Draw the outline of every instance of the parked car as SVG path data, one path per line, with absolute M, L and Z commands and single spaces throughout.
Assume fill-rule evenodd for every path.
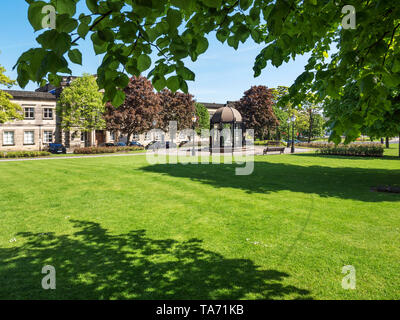
M 50 143 L 49 146 L 49 152 L 53 154 L 66 154 L 66 149 L 64 145 L 60 144 Z
M 188 143 L 190 142 L 186 140 L 184 141 L 182 141 L 179 143 L 179 147 L 181 147 L 187 144 Z
M 107 142 L 103 144 L 105 145 L 103 146 L 108 147 L 115 147 L 115 143 L 111 142 Z
M 166 147 L 167 149 L 172 148 L 177 148 L 177 144 L 173 142 L 167 141 L 166 143 Z
M 159 141 L 151 141 L 150 143 L 146 145 L 145 149 L 150 150 L 160 149 L 164 147 L 162 143 Z
M 127 146 L 126 143 L 122 142 L 119 142 L 114 145 L 118 146 L 123 147 Z
M 131 141 L 129 144 L 129 146 L 133 146 L 142 147 L 144 146 L 139 142 L 137 141 Z

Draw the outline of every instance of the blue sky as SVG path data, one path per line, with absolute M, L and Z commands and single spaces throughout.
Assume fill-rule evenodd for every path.
M 209 39 L 209 49 L 193 63 L 189 58 L 187 65 L 196 75 L 196 80 L 188 83 L 190 93 L 194 95 L 197 101 L 223 103 L 227 101 L 240 99 L 244 92 L 253 85 L 265 85 L 272 88 L 281 85 L 290 86 L 299 74 L 301 74 L 307 61 L 307 57 L 300 57 L 278 68 L 268 65 L 259 77 L 254 78 L 252 69 L 255 58 L 263 47 L 250 41 L 240 45 L 237 51 L 226 44 L 222 44 L 211 35 Z M 16 72 L 11 70 L 20 55 L 31 47 L 36 47 L 35 34 L 27 18 L 27 10 L 28 6 L 25 0 L 1 0 L 0 15 L 0 64 L 7 69 L 7 75 L 14 79 L 16 78 Z M 101 57 L 94 54 L 90 41 L 81 40 L 79 44 L 83 55 L 83 66 L 75 65 L 70 66 L 75 76 L 86 72 L 95 74 L 98 66 L 101 62 Z M 35 90 L 37 85 L 31 82 L 24 90 Z M 13 89 L 21 89 L 17 87 Z

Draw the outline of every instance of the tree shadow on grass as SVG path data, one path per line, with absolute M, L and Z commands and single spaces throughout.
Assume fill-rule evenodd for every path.
M 296 299 L 311 299 L 308 291 L 281 283 L 290 275 L 276 270 L 261 270 L 249 259 L 228 259 L 215 252 L 203 249 L 201 240 L 195 239 L 180 241 L 169 239 L 152 239 L 147 237 L 144 230 L 136 230 L 125 234 L 113 235 L 96 223 L 92 222 L 72 220 L 74 227 L 80 229 L 73 236 L 48 234 L 20 233 L 17 238 L 27 240 L 22 246 L 11 248 L 0 248 L 0 259 L 3 263 L 0 267 L 0 299 L 181 299 L 237 299 L 249 297 L 260 299 L 276 299 L 283 298 L 287 295 Z M 56 290 L 43 290 L 40 284 L 44 275 L 41 271 L 44 265 L 53 265 L 56 270 Z
M 253 174 L 245 176 L 235 175 L 235 169 L 238 165 L 224 164 L 160 164 L 143 167 L 141 170 L 175 177 L 186 178 L 219 188 L 235 188 L 244 190 L 250 193 L 271 193 L 285 190 L 295 192 L 314 194 L 324 197 L 336 197 L 344 199 L 351 199 L 369 202 L 392 201 L 400 201 L 400 197 L 395 194 L 385 194 L 373 193 L 369 190 L 376 185 L 396 185 L 400 183 L 400 170 L 375 169 L 351 167 L 305 166 L 283 163 L 275 163 L 263 161 L 255 161 Z

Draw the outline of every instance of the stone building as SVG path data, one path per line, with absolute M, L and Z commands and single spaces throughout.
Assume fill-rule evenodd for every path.
M 25 119 L 8 122 L 4 124 L 0 124 L 0 151 L 43 150 L 47 148 L 49 143 L 60 143 L 66 146 L 68 151 L 73 151 L 75 148 L 93 146 L 100 146 L 106 143 L 126 142 L 126 136 L 122 135 L 117 132 L 109 132 L 105 130 L 99 130 L 88 132 L 82 132 L 77 128 L 67 131 L 61 129 L 61 119 L 57 116 L 56 109 L 57 101 L 64 88 L 70 85 L 77 77 L 73 76 L 64 76 L 59 87 L 55 87 L 49 84 L 39 88 L 34 92 L 30 91 L 4 90 L 13 96 L 12 101 L 20 105 Z M 133 136 L 132 139 L 140 142 L 145 145 L 153 140 L 161 140 L 161 135 L 156 134 L 148 135 L 142 134 Z M 217 109 L 224 106 L 226 104 L 208 103 L 202 103 L 207 109 L 211 118 Z M 178 140 L 187 140 L 188 137 L 182 133 L 182 136 L 178 136 Z M 169 140 L 168 132 L 163 138 Z
M 4 90 L 13 96 L 13 101 L 21 106 L 24 118 L 23 120 L 17 120 L 8 122 L 0 125 L 0 151 L 23 150 L 43 150 L 47 145 L 60 139 L 60 133 L 57 126 L 56 103 L 56 97 L 50 93 L 8 90 Z

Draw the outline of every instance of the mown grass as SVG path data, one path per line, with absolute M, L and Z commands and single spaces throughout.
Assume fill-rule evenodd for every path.
M 0 299 L 309 299 L 400 299 L 400 194 L 370 192 L 370 188 L 377 185 L 400 185 L 400 161 L 396 156 L 398 147 L 394 144 L 383 159 L 320 156 L 311 154 L 259 156 L 255 158 L 254 174 L 247 176 L 235 176 L 235 165 L 147 164 L 145 156 L 69 159 L 60 161 L 8 162 L 0 163 Z M 56 267 L 57 290 L 43 290 L 41 269 L 45 264 Z M 356 269 L 356 290 L 344 290 L 341 285 L 344 265 L 353 265 Z

